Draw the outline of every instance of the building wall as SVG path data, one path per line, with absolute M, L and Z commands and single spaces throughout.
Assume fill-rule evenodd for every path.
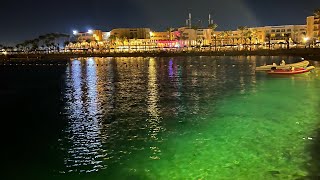
M 289 41 L 292 43 L 301 43 L 303 39 L 302 36 L 306 36 L 305 35 L 307 32 L 307 26 L 305 25 L 286 25 L 282 26 L 265 26 L 265 34 L 270 34 L 271 36 L 271 42 L 274 43 L 284 42 L 285 43 L 287 39 L 286 34 L 289 34 Z M 264 40 L 267 41 L 267 39 Z
M 113 29 L 110 33 L 111 36 L 113 36 L 113 35 L 119 38 L 124 37 L 125 37 L 129 39 L 150 39 L 150 32 L 151 32 L 150 28 L 119 28 L 117 29 Z
M 100 41 L 104 40 L 102 38 L 102 31 L 100 30 L 93 30 L 92 33 L 86 32 L 80 32 L 75 35 L 75 40 L 79 42 L 86 41 Z
M 310 39 L 311 38 L 317 42 L 320 42 L 320 17 L 310 16 L 308 17 L 307 18 L 307 35 Z
M 169 32 L 151 32 L 150 35 L 151 35 L 150 38 L 152 40 L 170 40 L 170 37 Z
M 102 41 L 103 39 L 103 32 L 100 30 L 93 30 L 93 35 L 92 33 L 93 38 L 97 41 Z

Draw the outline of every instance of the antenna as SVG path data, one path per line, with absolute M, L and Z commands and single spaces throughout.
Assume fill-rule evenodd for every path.
M 191 29 L 192 25 L 192 15 L 193 14 L 189 13 L 189 26 Z

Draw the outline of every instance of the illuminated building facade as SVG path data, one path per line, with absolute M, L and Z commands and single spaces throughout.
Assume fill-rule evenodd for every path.
M 307 17 L 307 38 L 311 38 L 310 39 L 310 40 L 316 43 L 320 43 L 320 17 L 314 16 L 311 16 Z M 305 39 L 307 40 L 309 39 Z
M 150 39 L 153 40 L 157 41 L 158 40 L 170 40 L 170 33 L 165 31 L 163 32 L 150 32 Z
M 287 39 L 290 43 L 294 44 L 298 44 L 303 42 L 303 38 L 305 37 L 307 32 L 307 28 L 306 25 L 285 25 L 283 26 L 266 26 L 264 27 L 265 37 L 264 42 L 268 41 L 267 36 L 268 35 L 270 35 L 271 43 L 286 43 Z
M 74 37 L 75 41 L 81 42 L 86 41 L 90 42 L 91 41 L 101 41 L 103 40 L 102 36 L 103 34 L 101 30 L 88 30 L 88 32 L 80 32 L 74 31 L 73 36 L 74 34 L 73 39 Z
M 110 32 L 110 36 L 114 36 L 119 38 L 126 37 L 128 39 L 150 39 L 150 35 L 151 31 L 150 28 L 116 28 L 118 29 L 114 29 Z
M 298 44 L 303 43 L 304 39 L 306 35 L 307 29 L 306 25 L 284 25 L 282 26 L 272 26 L 256 27 L 240 29 L 233 31 L 217 31 L 213 32 L 211 39 L 217 46 L 232 46 L 253 45 L 258 46 L 262 45 L 266 45 L 270 41 L 271 44 L 285 44 L 289 41 L 290 44 Z

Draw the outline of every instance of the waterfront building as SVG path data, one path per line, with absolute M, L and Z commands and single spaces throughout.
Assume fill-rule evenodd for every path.
M 88 42 L 93 41 L 101 41 L 104 39 L 102 38 L 103 32 L 100 30 L 89 30 L 86 32 L 80 32 L 74 31 L 73 36 L 74 40 L 79 42 L 88 41 Z
M 111 33 L 112 32 L 102 32 L 102 40 L 104 41 L 108 41 L 110 37 Z
M 239 49 L 248 48 L 254 49 L 259 48 L 265 48 L 269 44 L 269 40 L 273 48 L 284 48 L 289 41 L 290 45 L 303 44 L 306 36 L 307 29 L 306 25 L 284 25 L 280 26 L 273 26 L 253 27 L 249 28 L 245 27 L 232 31 L 217 31 L 213 32 L 211 39 L 214 46 L 229 48 L 227 47 L 238 47 Z
M 168 31 L 165 31 L 161 32 L 150 32 L 150 39 L 155 41 L 162 40 L 170 40 L 170 33 Z
M 320 16 L 310 16 L 308 17 L 307 18 L 307 38 L 305 39 L 306 41 L 309 40 L 312 42 L 317 43 L 317 44 L 320 43 Z
M 179 40 L 184 41 L 185 46 L 190 47 L 201 46 L 209 46 L 212 42 L 212 29 L 206 28 L 194 28 L 186 27 L 182 27 L 177 29 L 179 34 L 176 38 Z
M 150 35 L 151 31 L 150 28 L 116 28 L 118 29 L 114 29 L 110 32 L 110 36 L 114 36 L 120 38 L 124 37 L 128 39 L 150 39 Z
M 306 35 L 307 31 L 307 29 L 306 25 L 285 25 L 281 26 L 267 26 L 263 27 L 265 34 L 263 41 L 267 43 L 268 39 L 269 36 L 272 44 L 287 43 L 288 40 L 291 44 L 298 44 L 303 43 L 303 39 Z

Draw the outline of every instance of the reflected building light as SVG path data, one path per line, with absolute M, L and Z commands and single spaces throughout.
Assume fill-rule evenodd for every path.
M 65 165 L 69 172 L 92 172 L 97 171 L 101 168 L 103 168 L 102 161 L 103 158 L 101 154 L 101 143 L 99 122 L 97 116 L 97 111 L 98 107 L 97 102 L 97 87 L 96 66 L 92 65 L 96 63 L 90 60 L 86 62 L 89 64 L 86 67 L 86 76 L 83 76 L 84 72 L 80 61 L 75 60 L 70 63 L 72 63 L 70 76 L 71 80 L 70 86 L 67 87 L 66 96 L 68 97 L 67 104 L 68 127 L 66 129 L 66 140 L 69 148 L 65 158 Z M 88 90 L 83 90 L 82 85 L 85 84 Z
M 240 76 L 240 92 L 241 94 L 245 94 L 246 88 L 245 87 L 245 83 L 244 78 L 242 73 Z
M 149 70 L 148 81 L 148 105 L 149 119 L 148 121 L 150 130 L 149 131 L 150 135 L 152 139 L 156 140 L 158 139 L 157 136 L 161 128 L 160 125 L 160 120 L 158 102 L 159 100 L 158 93 L 157 76 L 156 63 L 154 58 L 150 58 L 149 63 L 149 67 L 148 72 Z
M 158 134 L 162 131 L 163 131 L 163 127 L 161 125 L 161 121 L 158 104 L 159 100 L 157 77 L 156 61 L 154 58 L 150 58 L 149 63 L 149 67 L 148 72 L 149 70 L 148 81 L 148 107 L 149 117 L 147 121 L 148 121 L 149 134 L 151 139 L 151 141 L 158 142 L 159 140 Z M 155 145 L 151 147 L 150 148 L 153 154 L 149 157 L 152 159 L 160 159 L 159 155 L 158 154 L 162 151 Z
M 168 66 L 169 72 L 169 76 L 171 79 L 174 75 L 174 66 L 173 68 L 174 64 L 173 66 L 173 61 L 171 58 L 169 62 L 169 68 Z

